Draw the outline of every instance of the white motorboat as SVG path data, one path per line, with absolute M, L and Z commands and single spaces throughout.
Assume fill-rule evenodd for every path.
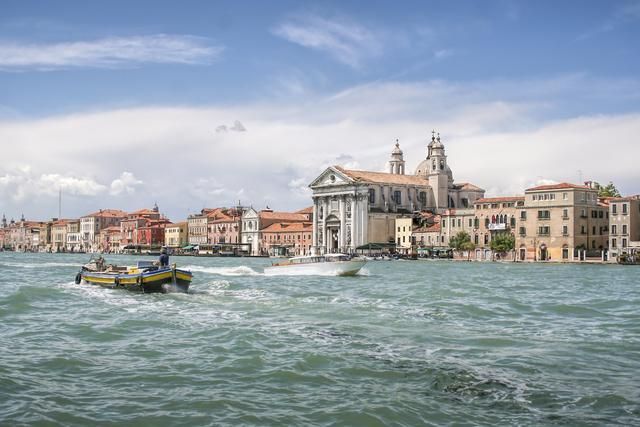
M 273 264 L 264 270 L 265 275 L 323 275 L 352 276 L 358 273 L 362 267 L 366 264 L 366 259 L 337 253 L 335 254 L 300 256 L 291 258 Z

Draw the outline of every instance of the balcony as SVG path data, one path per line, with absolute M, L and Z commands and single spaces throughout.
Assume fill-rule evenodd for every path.
M 507 229 L 507 224 L 503 223 L 489 223 L 486 228 L 490 231 L 503 231 Z

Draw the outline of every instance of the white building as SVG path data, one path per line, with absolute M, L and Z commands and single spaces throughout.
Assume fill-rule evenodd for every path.
M 402 151 L 397 142 L 391 154 L 388 173 L 354 170 L 350 170 L 337 166 L 329 167 L 309 185 L 313 192 L 313 246 L 316 252 L 352 252 L 358 247 L 370 243 L 395 243 L 395 218 L 421 210 L 430 210 L 438 214 L 449 208 L 466 208 L 472 206 L 475 200 L 484 196 L 484 190 L 469 183 L 454 183 L 452 172 L 448 165 L 444 146 L 439 138 L 434 135 L 427 147 L 427 157 L 418 165 L 414 175 L 405 175 L 405 164 Z

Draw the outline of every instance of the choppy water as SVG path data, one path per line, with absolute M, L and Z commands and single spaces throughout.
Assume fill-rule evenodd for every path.
M 87 255 L 40 255 L 0 253 L 0 425 L 99 425 L 366 425 L 640 425 L 640 268 L 604 266 L 493 264 L 417 261 L 371 262 L 360 277 L 265 277 L 261 273 L 267 259 L 172 258 L 196 274 L 189 294 L 147 295 L 74 284 L 72 279 Z M 130 262 L 138 258 L 112 257 L 107 261 Z

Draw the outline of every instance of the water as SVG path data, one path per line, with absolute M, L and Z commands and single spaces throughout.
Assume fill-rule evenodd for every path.
M 381 261 L 368 263 L 362 275 L 351 277 L 267 277 L 261 274 L 267 259 L 171 258 L 195 272 L 190 294 L 147 295 L 74 284 L 75 274 L 88 255 L 0 253 L 0 425 L 247 425 L 270 426 L 297 425 L 409 426 L 424 425 L 640 425 L 640 270 L 636 267 L 473 263 L 438 261 Z M 129 263 L 138 259 L 111 256 L 108 262 Z

